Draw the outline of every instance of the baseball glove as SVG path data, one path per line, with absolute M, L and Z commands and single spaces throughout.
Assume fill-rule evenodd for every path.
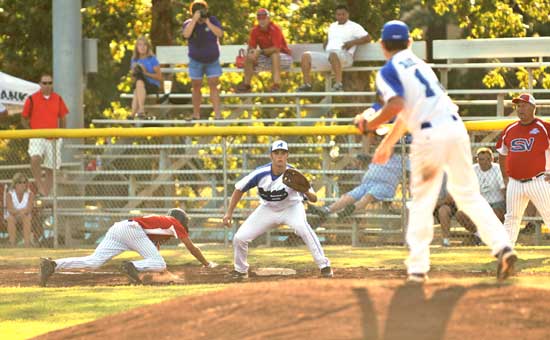
M 311 186 L 309 182 L 305 176 L 299 171 L 295 169 L 289 168 L 284 172 L 283 177 L 283 183 L 289 187 L 299 192 L 304 193 L 309 190 Z

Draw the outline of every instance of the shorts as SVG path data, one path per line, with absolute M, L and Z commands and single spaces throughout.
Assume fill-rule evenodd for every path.
M 311 60 L 312 70 L 317 71 L 331 71 L 332 67 L 329 61 L 329 57 L 331 53 L 336 53 L 340 61 L 343 68 L 350 67 L 353 65 L 353 55 L 347 51 L 341 50 L 330 50 L 325 52 L 305 52 L 311 56 Z
M 254 69 L 255 72 L 268 71 L 272 71 L 272 60 L 271 56 L 268 56 L 261 54 L 258 55 L 257 63 Z M 290 70 L 293 62 L 293 58 L 289 55 L 284 53 L 279 53 L 280 59 L 280 69 L 286 71 Z
M 207 78 L 220 77 L 222 74 L 222 69 L 220 64 L 219 59 L 211 63 L 205 63 L 189 58 L 189 62 L 188 69 L 190 78 L 194 80 L 202 80 L 205 74 Z
M 374 197 L 378 200 L 388 201 L 393 199 L 395 194 L 396 186 L 389 183 L 368 181 L 363 183 L 347 193 L 350 196 L 356 201 L 360 200 L 363 197 L 368 194 L 372 195 Z
M 145 89 L 147 94 L 157 94 L 159 91 L 159 86 L 156 85 L 147 81 L 145 76 L 141 73 L 136 75 L 136 81 L 137 83 L 137 80 L 141 80 L 143 81 L 145 85 Z M 133 88 L 135 91 L 136 83 L 134 83 Z
M 493 210 L 499 209 L 503 211 L 506 211 L 506 205 L 505 201 L 498 201 L 500 202 L 489 203 L 489 204 Z
M 36 156 L 40 156 L 42 159 L 42 166 L 45 168 L 54 169 L 54 150 L 54 142 L 58 141 L 57 142 L 57 150 L 56 169 L 60 169 L 61 163 L 61 154 L 62 140 L 60 139 L 53 140 L 41 138 L 31 138 L 29 141 L 28 153 L 30 157 Z

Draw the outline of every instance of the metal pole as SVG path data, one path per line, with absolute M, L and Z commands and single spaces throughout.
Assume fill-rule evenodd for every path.
M 227 212 L 228 204 L 228 185 L 227 180 L 228 182 L 227 165 L 227 137 L 223 136 L 225 137 L 222 137 L 222 147 L 223 169 L 223 184 L 224 190 L 223 188 L 224 198 L 223 202 L 224 206 L 224 213 Z M 226 227 L 226 231 L 224 234 L 224 246 L 228 248 L 229 242 L 229 236 Z
M 401 223 L 403 234 L 404 244 L 406 243 L 405 238 L 406 240 L 407 222 L 408 220 L 407 216 L 408 212 L 406 205 L 407 201 L 407 188 L 406 190 L 407 184 L 407 171 L 406 167 L 407 163 L 406 152 L 405 137 L 402 137 L 401 139 L 402 173 L 402 181 L 401 190 L 402 198 L 401 219 Z
M 67 128 L 81 128 L 84 126 L 83 111 L 83 68 L 82 37 L 81 0 L 53 0 L 52 5 L 53 49 L 53 64 L 54 88 L 63 98 L 68 108 L 70 113 L 67 117 Z
M 57 210 L 57 182 L 58 148 L 58 139 L 53 139 L 53 151 L 54 155 L 53 160 L 53 166 L 52 193 L 53 199 L 52 208 L 53 218 L 54 240 L 54 248 L 59 248 L 59 242 L 58 240 L 59 236 L 59 232 Z M 65 245 L 67 245 L 69 231 L 66 228 L 65 233 Z

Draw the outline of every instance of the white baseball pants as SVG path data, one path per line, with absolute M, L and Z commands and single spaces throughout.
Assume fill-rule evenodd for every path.
M 138 271 L 163 271 L 166 267 L 166 263 L 155 246 L 138 223 L 133 221 L 121 221 L 114 224 L 108 231 L 104 238 L 95 250 L 93 254 L 88 256 L 59 259 L 55 260 L 57 265 L 55 270 L 72 269 L 96 269 L 115 256 L 130 249 L 137 252 L 145 259 L 132 262 Z
M 413 136 L 413 142 L 411 146 L 411 186 L 412 200 L 409 205 L 409 219 L 406 237 L 407 242 L 410 248 L 410 254 L 406 262 L 408 273 L 428 273 L 430 266 L 430 252 L 429 247 L 433 237 L 433 213 L 441 186 L 444 171 L 448 174 L 447 188 L 455 200 L 458 208 L 466 213 L 478 227 L 481 239 L 491 248 L 494 255 L 506 246 L 511 247 L 510 240 L 501 223 L 485 199 L 481 196 L 478 181 L 472 166 L 472 157 L 469 137 L 461 121 L 451 121 L 434 127 L 421 130 Z
M 248 249 L 248 244 L 262 234 L 266 232 L 270 229 L 279 225 L 284 224 L 292 228 L 298 236 L 300 236 L 305 243 L 313 257 L 315 262 L 320 269 L 330 265 L 330 261 L 325 257 L 324 252 L 317 236 L 308 223 L 306 217 L 305 209 L 301 203 L 298 203 L 280 211 L 275 211 L 268 207 L 261 205 L 253 211 L 253 212 L 245 221 L 234 236 L 233 241 L 235 270 L 239 272 L 244 273 L 248 271 L 249 265 L 247 261 Z
M 504 225 L 512 243 L 515 244 L 518 238 L 521 220 L 530 199 L 541 215 L 545 224 L 550 227 L 550 183 L 544 180 L 545 175 L 528 182 L 523 183 L 512 178 L 509 178 L 509 182 L 506 191 L 506 211 Z

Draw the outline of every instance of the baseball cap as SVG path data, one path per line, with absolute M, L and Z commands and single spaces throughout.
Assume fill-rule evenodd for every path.
M 409 39 L 409 28 L 406 23 L 398 20 L 391 20 L 393 21 L 386 22 L 383 27 L 382 32 L 382 41 L 401 41 Z
M 520 101 L 529 103 L 533 105 L 534 106 L 536 106 L 536 102 L 534 97 L 531 94 L 527 93 L 522 93 L 517 97 L 512 100 L 513 103 L 516 103 L 520 102 Z
M 274 142 L 273 142 L 271 146 L 271 152 L 278 150 L 284 150 L 288 151 L 288 143 L 282 140 L 278 140 Z
M 264 8 L 260 8 L 260 10 L 259 8 L 256 14 L 258 16 L 265 16 L 269 17 L 270 15 L 269 11 L 268 10 Z

